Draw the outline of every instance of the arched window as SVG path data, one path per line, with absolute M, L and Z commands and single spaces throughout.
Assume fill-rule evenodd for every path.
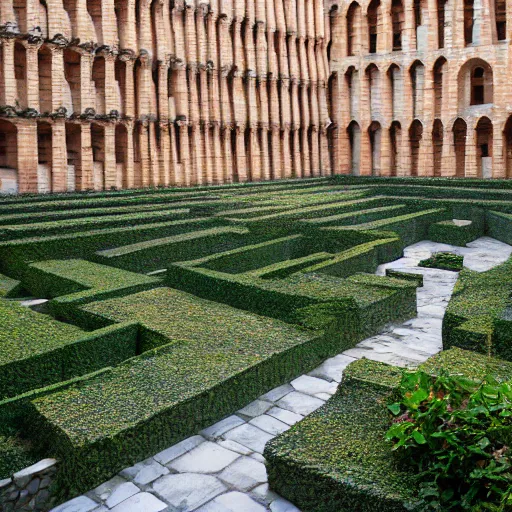
M 92 71 L 92 77 L 95 87 L 95 96 L 96 114 L 105 114 L 105 98 L 106 76 L 106 62 L 104 57 L 100 56 L 95 56 Z
M 414 19 L 415 23 L 416 43 L 416 50 L 422 50 L 426 49 L 427 45 L 427 39 L 428 35 L 427 30 L 427 22 L 426 17 L 428 12 L 428 8 L 426 4 L 426 0 L 414 0 Z
M 444 48 L 445 44 L 445 33 L 446 11 L 446 6 L 447 0 L 437 0 L 437 15 L 438 37 L 438 48 L 440 49 Z
M 370 142 L 371 154 L 371 172 L 373 176 L 379 176 L 381 171 L 381 136 L 382 132 L 380 123 L 373 121 L 369 128 L 368 133 Z
M 484 68 L 480 67 L 476 67 L 472 72 L 471 83 L 471 105 L 480 105 L 485 103 L 485 86 L 484 82 L 485 76 L 485 72 Z
M 405 16 L 404 11 L 402 0 L 392 0 L 391 13 L 392 20 L 393 40 L 393 51 L 402 51 L 402 34 L 405 20 Z
M 467 129 L 467 124 L 463 119 L 459 118 L 455 122 L 453 126 L 453 141 L 455 153 L 456 175 L 458 177 L 465 177 L 465 164 Z
M 15 125 L 5 120 L 0 120 L 0 194 L 9 193 L 14 193 L 18 192 L 18 156 L 17 129 Z
M 390 176 L 396 176 L 399 174 L 400 162 L 401 136 L 401 126 L 398 121 L 394 121 L 391 125 L 389 133 L 390 139 Z
M 53 105 L 52 90 L 52 54 L 49 48 L 44 45 L 38 50 L 38 63 L 39 85 L 39 111 L 42 113 L 51 113 L 53 110 L 52 103 Z
M 46 122 L 38 122 L 37 125 L 38 153 L 38 193 L 47 193 L 52 192 L 52 178 L 53 161 L 52 138 L 52 126 Z
M 357 36 L 358 28 L 360 21 L 360 14 L 361 8 L 357 2 L 353 2 L 350 6 L 347 12 L 347 56 L 352 56 L 359 52 L 359 44 Z
M 402 103 L 401 97 L 402 93 L 402 77 L 400 69 L 396 64 L 392 64 L 388 70 L 387 74 L 389 81 L 391 93 L 391 112 L 393 120 L 400 117 L 401 110 L 400 107 Z
M 26 6 L 27 2 L 26 0 L 13 0 L 13 6 L 17 24 L 20 31 L 24 35 L 27 31 L 27 10 Z
M 512 178 L 512 116 L 510 116 L 507 121 L 504 130 L 503 138 L 504 142 L 504 151 L 505 173 L 505 178 Z
M 411 80 L 413 107 L 413 117 L 421 117 L 423 112 L 423 105 L 425 82 L 425 70 L 424 66 L 421 62 L 417 61 L 413 63 L 410 69 Z
M 27 108 L 28 104 L 27 99 L 27 54 L 26 47 L 17 40 L 14 47 L 14 61 L 16 85 L 16 89 L 17 93 L 16 98 L 21 108 Z
M 76 24 L 77 16 L 77 0 L 63 0 L 63 6 L 67 14 L 69 21 L 69 26 L 71 30 L 70 36 L 74 38 L 77 37 L 77 22 Z
M 506 10 L 506 0 L 495 0 L 494 4 L 495 10 L 496 32 L 496 37 L 498 41 L 507 39 L 507 33 Z
M 474 0 L 464 0 L 464 36 L 466 45 L 471 45 L 473 42 L 473 32 L 475 20 Z
M 91 126 L 91 143 L 93 155 L 93 184 L 94 190 L 105 190 L 105 128 L 99 124 L 93 123 Z
M 95 40 L 99 45 L 103 44 L 102 18 L 102 4 L 101 0 L 87 0 L 87 11 L 89 15 L 93 25 L 95 34 Z
M 68 109 L 68 114 L 72 114 L 73 112 L 80 113 L 81 111 L 81 57 L 80 53 L 69 49 L 65 49 L 63 54 L 64 58 L 64 72 L 65 78 L 64 101 L 64 106 Z
M 116 184 L 117 188 L 128 187 L 127 179 L 126 166 L 128 159 L 128 132 L 126 126 L 123 124 L 116 124 L 115 139 L 116 167 L 117 171 L 116 176 Z
M 370 112 L 370 116 L 374 116 L 379 113 L 379 108 L 381 103 L 380 92 L 380 73 L 376 65 L 372 64 L 366 69 L 366 77 L 368 82 L 369 100 Z
M 49 37 L 48 9 L 47 4 L 45 0 L 40 0 L 38 5 L 39 9 L 38 8 L 39 22 L 39 26 L 41 30 L 41 34 L 44 39 L 48 39 Z
M 477 156 L 479 160 L 478 177 L 481 178 L 492 178 L 492 167 L 493 145 L 493 126 L 491 120 L 486 117 L 482 117 L 479 121 L 476 127 L 477 143 Z
M 443 125 L 440 119 L 435 119 L 432 132 L 433 154 L 433 176 L 438 177 L 442 176 L 442 164 L 443 142 L 444 133 Z
M 360 173 L 360 153 L 361 133 L 360 128 L 357 122 L 353 121 L 350 124 L 347 130 L 348 135 L 349 139 L 350 149 L 350 170 L 352 175 L 358 176 Z
M 415 120 L 411 125 L 409 131 L 410 153 L 410 170 L 411 176 L 418 176 L 419 168 L 419 160 L 421 143 L 423 132 L 423 126 L 419 120 Z
M 66 123 L 65 127 L 66 131 L 67 166 L 68 175 L 67 190 L 72 191 L 76 190 L 76 185 L 80 180 L 82 173 L 82 151 L 81 128 L 81 124 L 70 123 Z
M 459 110 L 462 110 L 472 105 L 493 104 L 493 71 L 490 65 L 485 61 L 479 58 L 469 59 L 461 68 L 458 77 L 459 101 Z
M 353 118 L 357 117 L 359 113 L 359 74 L 357 70 L 352 66 L 347 70 L 345 76 L 347 89 L 348 93 L 349 105 L 350 117 Z
M 117 59 L 115 65 L 116 94 L 118 107 L 117 109 L 121 115 L 126 114 L 126 82 L 127 66 L 125 61 Z
M 376 53 L 378 46 L 378 20 L 380 4 L 380 0 L 373 0 L 369 3 L 367 14 L 369 42 L 368 40 L 369 49 L 369 53 Z
M 434 117 L 442 117 L 443 101 L 444 70 L 444 66 L 447 62 L 444 57 L 440 57 L 436 62 L 433 69 L 434 95 Z

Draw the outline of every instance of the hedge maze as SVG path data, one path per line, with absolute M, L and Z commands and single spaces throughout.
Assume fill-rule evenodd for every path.
M 267 391 L 313 369 L 322 362 L 378 332 L 384 325 L 415 317 L 417 277 L 394 271 L 383 277 L 374 275 L 377 265 L 399 258 L 407 245 L 427 238 L 463 244 L 485 234 L 510 243 L 512 228 L 512 184 L 448 180 L 378 179 L 337 178 L 177 190 L 107 192 L 87 195 L 35 196 L 0 199 L 0 461 L 0 480 L 38 457 L 53 456 L 60 460 L 55 492 L 64 498 L 89 490 L 123 469 L 191 435 L 239 409 Z M 377 400 L 396 386 L 396 369 L 362 363 L 353 366 L 335 398 L 325 407 L 268 445 L 269 474 L 276 489 L 308 510 L 351 510 L 350 501 L 358 499 L 363 510 L 375 510 L 367 502 L 378 495 L 384 510 L 398 510 L 408 500 L 408 486 L 372 440 L 385 425 Z M 464 270 L 447 318 L 446 344 L 508 359 L 510 355 L 512 262 L 479 276 Z M 283 474 L 292 482 L 315 481 L 315 500 L 324 491 L 338 495 L 340 508 L 307 507 L 312 495 L 295 495 L 298 486 L 283 488 Z M 454 359 L 481 368 L 483 357 L 454 348 L 428 364 L 446 366 Z M 20 305 L 21 298 L 48 298 L 45 309 L 39 312 Z M 298 452 L 293 448 L 309 442 L 313 431 L 319 442 Z M 330 437 L 332 430 L 345 432 L 344 443 Z M 503 374 L 512 374 L 512 365 L 495 363 Z

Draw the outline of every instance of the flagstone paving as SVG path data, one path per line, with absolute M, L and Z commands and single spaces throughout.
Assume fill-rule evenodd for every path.
M 122 471 L 119 475 L 88 493 L 55 508 L 52 512 L 299 512 L 298 508 L 269 490 L 263 454 L 265 443 L 320 407 L 336 390 L 346 366 L 356 359 L 363 357 L 405 367 L 418 365 L 442 349 L 442 319 L 457 279 L 456 272 L 416 267 L 419 261 L 429 257 L 433 252 L 452 251 L 465 256 L 465 266 L 476 271 L 485 271 L 507 260 L 512 254 L 512 247 L 484 236 L 464 248 L 426 241 L 415 244 L 405 249 L 403 258 L 379 267 L 376 274 L 384 275 L 387 268 L 424 275 L 424 286 L 417 291 L 418 316 L 398 326 L 389 326 L 379 334 L 363 341 L 354 348 L 328 360 L 311 372 L 265 394 L 233 415 L 144 461 Z

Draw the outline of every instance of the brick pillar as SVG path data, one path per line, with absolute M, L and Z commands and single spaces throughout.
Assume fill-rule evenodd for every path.
M 492 177 L 496 179 L 506 179 L 507 177 L 506 161 L 504 159 L 504 144 L 506 147 L 506 143 L 504 140 L 504 135 L 501 127 L 505 125 L 505 121 L 494 120 L 493 125 L 492 159 L 493 157 L 492 166 Z
M 25 120 L 16 124 L 17 130 L 17 155 L 18 191 L 21 193 L 36 193 L 38 189 L 37 177 L 38 159 L 37 147 L 38 146 L 37 137 L 37 125 L 35 120 Z
M 117 174 L 116 155 L 115 124 L 109 123 L 104 126 L 104 140 L 105 150 L 104 165 L 105 189 L 109 190 L 117 187 Z
M 444 131 L 443 144 L 443 151 L 441 173 L 441 177 L 452 177 L 456 176 L 456 161 L 453 131 L 445 127 Z
M 17 94 L 17 89 L 14 68 L 14 39 L 3 39 L 3 67 L 4 87 L 5 101 L 6 105 L 15 106 Z
M 134 130 L 133 122 L 130 121 L 127 126 L 127 151 L 125 167 L 125 176 L 123 180 L 123 186 L 127 188 L 134 188 L 134 183 L 135 179 L 134 174 L 134 156 L 133 133 L 133 128 Z
M 65 119 L 57 119 L 52 126 L 52 164 L 51 175 L 52 177 L 51 192 L 64 192 L 68 190 L 67 182 L 68 174 L 67 161 L 66 140 Z
M 82 144 L 82 171 L 80 179 L 77 184 L 80 191 L 93 190 L 93 156 L 91 138 L 91 125 L 88 123 L 83 123 L 81 132 Z

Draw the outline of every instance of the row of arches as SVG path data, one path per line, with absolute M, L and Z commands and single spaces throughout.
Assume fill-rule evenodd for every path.
M 491 120 L 484 116 L 478 120 L 472 136 L 465 120 L 461 118 L 455 120 L 450 133 L 446 133 L 442 122 L 439 118 L 434 121 L 429 139 L 431 143 L 431 148 L 422 148 L 425 133 L 423 124 L 416 118 L 404 132 L 400 122 L 394 120 L 386 131 L 379 122 L 373 121 L 364 134 L 357 121 L 352 121 L 347 128 L 347 134 L 349 150 L 349 172 L 354 175 L 361 175 L 361 164 L 362 146 L 365 136 L 370 159 L 369 174 L 378 176 L 384 174 L 394 176 L 404 175 L 411 176 L 443 176 L 443 158 L 453 157 L 454 172 L 450 169 L 449 175 L 460 177 L 471 176 L 479 178 L 493 178 L 493 138 L 494 128 Z M 512 178 L 512 115 L 505 124 L 502 135 L 503 145 L 502 159 L 506 178 Z M 475 157 L 476 169 L 468 170 L 468 154 Z M 422 152 L 427 156 L 423 166 L 419 158 Z M 387 137 L 386 146 L 387 154 L 383 155 L 384 137 Z M 400 164 L 407 161 L 407 168 L 403 169 Z
M 444 57 L 439 57 L 429 71 L 419 59 L 413 62 L 406 72 L 396 64 L 391 64 L 384 73 L 373 63 L 368 65 L 363 74 L 354 66 L 350 66 L 345 73 L 346 106 L 350 117 L 356 119 L 361 116 L 364 104 L 368 104 L 369 114 L 372 119 L 384 118 L 399 119 L 406 115 L 404 97 L 410 97 L 410 114 L 412 118 L 422 118 L 428 93 L 434 96 L 429 99 L 429 108 L 432 108 L 434 117 L 441 117 L 447 110 L 448 82 L 448 60 Z M 468 61 L 461 66 L 457 75 L 458 110 L 462 111 L 473 106 L 492 104 L 494 100 L 493 69 L 486 61 L 476 58 Z M 330 89 L 330 94 L 337 94 L 335 90 Z M 366 90 L 367 98 L 362 97 Z M 361 101 L 367 99 L 366 103 Z
M 455 16 L 457 7 L 454 0 L 437 0 L 430 5 L 428 0 L 415 0 L 411 2 L 413 11 L 409 27 L 407 24 L 404 0 L 390 0 L 390 6 L 383 0 L 371 0 L 364 11 L 360 3 L 356 1 L 351 2 L 345 14 L 346 34 L 346 57 L 368 53 L 377 53 L 385 43 L 380 41 L 390 38 L 391 44 L 387 51 L 404 51 L 404 34 L 410 28 L 410 37 L 413 41 L 413 47 L 407 49 L 420 51 L 428 49 L 429 30 L 436 30 L 436 49 L 446 48 L 446 27 L 451 24 L 448 17 Z M 463 13 L 464 45 L 482 44 L 482 32 L 484 25 L 488 24 L 492 29 L 492 42 L 496 43 L 507 39 L 506 0 L 490 0 L 489 18 L 485 9 L 476 6 L 475 0 L 463 0 Z M 330 9 L 336 13 L 340 7 L 336 4 Z M 391 34 L 384 34 L 384 27 L 389 27 Z M 389 21 L 384 23 L 383 16 L 389 16 Z

